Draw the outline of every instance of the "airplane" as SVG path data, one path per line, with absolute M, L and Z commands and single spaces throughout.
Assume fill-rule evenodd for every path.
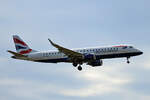
M 129 58 L 135 56 L 137 56 L 143 54 L 143 52 L 138 49 L 137 49 L 130 45 L 124 45 L 100 47 L 85 48 L 77 49 L 69 49 L 61 46 L 48 39 L 51 45 L 58 49 L 57 51 L 42 51 L 42 52 L 31 49 L 19 36 L 15 35 L 13 35 L 13 39 L 15 44 L 16 50 L 16 52 L 9 50 L 7 51 L 12 54 L 11 58 L 23 60 L 38 62 L 49 63 L 59 63 L 61 62 L 70 63 L 80 71 L 82 70 L 82 69 L 81 65 L 85 63 L 93 67 L 102 66 L 103 64 L 103 59 L 115 58 L 119 58 L 126 57 L 127 59 L 127 63 L 130 63 Z

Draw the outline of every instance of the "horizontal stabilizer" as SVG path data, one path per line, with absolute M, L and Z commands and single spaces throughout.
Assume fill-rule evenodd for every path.
M 28 57 L 26 56 L 21 54 L 8 50 L 6 51 L 12 54 L 17 57 Z

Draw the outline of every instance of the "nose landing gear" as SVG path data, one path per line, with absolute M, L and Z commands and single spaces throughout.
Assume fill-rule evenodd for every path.
M 129 64 L 130 63 L 129 58 L 131 57 L 127 57 L 127 63 Z

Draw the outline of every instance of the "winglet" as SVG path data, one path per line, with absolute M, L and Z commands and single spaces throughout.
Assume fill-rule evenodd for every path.
M 55 47 L 56 47 L 56 44 L 51 41 L 52 40 L 48 39 L 51 44 Z
M 49 42 L 52 44 L 54 43 L 48 38 Z

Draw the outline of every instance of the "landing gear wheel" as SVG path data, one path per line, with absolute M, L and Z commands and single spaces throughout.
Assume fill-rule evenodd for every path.
M 130 63 L 129 58 L 131 57 L 127 57 L 127 63 L 129 64 Z
M 77 63 L 73 63 L 73 66 L 76 67 L 77 67 L 78 64 Z
M 81 71 L 82 69 L 82 67 L 80 66 L 78 66 L 78 70 Z

